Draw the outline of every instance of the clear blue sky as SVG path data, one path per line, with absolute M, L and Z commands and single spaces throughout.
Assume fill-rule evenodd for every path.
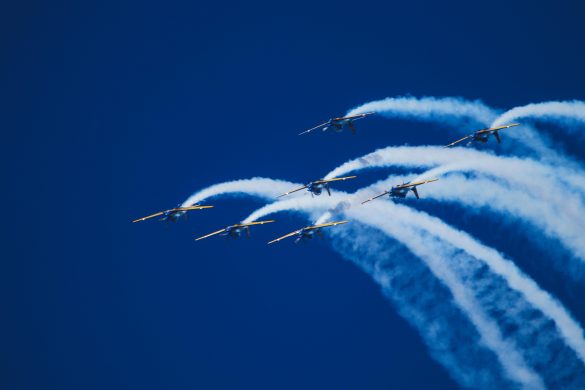
M 193 237 L 240 220 L 262 203 L 245 198 L 218 201 L 214 212 L 200 212 L 186 222 L 167 227 L 154 223 L 132 225 L 130 219 L 178 204 L 196 190 L 220 181 L 257 176 L 281 178 L 298 182 L 317 178 L 344 161 L 386 145 L 442 143 L 437 134 L 421 131 L 425 125 L 373 119 L 357 137 L 348 139 L 350 133 L 296 137 L 297 132 L 366 101 L 405 94 L 479 98 L 491 105 L 506 108 L 531 102 L 585 98 L 585 5 L 579 1 L 508 1 L 288 2 L 35 2 L 26 0 L 2 7 L 0 80 L 4 222 L 0 292 L 3 317 L 0 387 L 7 389 L 319 389 L 456 388 L 456 384 L 430 356 L 418 335 L 397 313 L 370 278 L 332 251 L 325 241 L 301 247 L 266 248 L 265 242 L 275 234 L 271 226 L 256 229 L 252 240 L 193 242 Z M 582 323 L 585 315 L 581 302 L 544 271 L 530 270 L 538 280 L 563 298 Z M 276 232 L 286 231 L 306 222 L 299 217 L 283 216 Z M 515 257 L 538 255 L 537 249 L 515 252 L 516 241 L 502 243 Z

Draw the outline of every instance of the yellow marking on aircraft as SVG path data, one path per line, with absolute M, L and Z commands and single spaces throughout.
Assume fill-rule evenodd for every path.
M 158 212 L 154 214 L 131 221 L 134 223 L 142 221 L 169 213 L 178 212 L 183 212 L 202 209 L 213 208 L 214 206 L 193 205 L 193 206 L 180 207 L 167 210 Z
M 273 240 L 266 244 L 270 244 L 278 242 L 284 239 L 295 235 L 303 231 L 309 230 L 318 229 L 326 227 L 340 225 L 349 222 L 348 220 L 343 220 L 345 221 L 340 221 L 327 223 L 318 225 L 305 227 L 294 231 L 283 236 Z
M 384 193 L 377 195 L 373 197 L 369 198 L 361 203 L 362 204 L 364 204 L 378 198 L 388 194 L 391 192 L 389 191 L 385 191 Z
M 195 241 L 198 241 L 212 236 L 223 232 L 228 230 L 228 228 L 236 228 L 252 226 L 257 225 L 263 225 L 263 224 L 275 222 L 275 220 L 268 220 L 264 221 L 259 221 L 242 224 L 237 224 L 231 225 L 227 227 L 216 231 L 201 237 L 195 239 Z
M 438 178 L 433 178 L 435 179 L 431 179 L 417 182 L 413 183 L 408 183 L 400 185 L 393 187 L 398 189 L 401 188 L 406 188 L 421 185 L 439 180 Z
M 520 125 L 520 123 L 512 123 L 512 124 L 489 128 L 478 130 L 460 139 L 449 144 L 444 146 L 444 148 L 448 148 L 454 146 L 467 139 L 472 138 L 475 136 L 473 135 L 488 133 L 497 133 L 497 131 Z
M 225 228 L 218 230 L 209 234 L 203 236 L 195 239 L 195 241 L 198 241 L 212 236 L 223 232 L 227 229 Z
M 301 187 L 292 190 L 278 196 L 277 198 L 279 198 L 299 191 L 304 189 L 308 187 L 312 184 L 324 184 L 330 182 L 339 181 L 343 181 L 349 179 L 357 178 L 357 176 L 348 176 L 346 177 L 335 178 L 329 179 L 322 179 L 311 182 Z
M 344 180 L 357 178 L 357 176 L 346 176 L 348 177 L 343 177 L 328 179 L 321 179 L 314 182 L 312 183 L 316 184 L 319 184 L 331 182 L 336 181 L 344 181 Z

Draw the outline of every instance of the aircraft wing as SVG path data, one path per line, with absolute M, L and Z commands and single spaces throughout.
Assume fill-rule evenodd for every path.
M 346 223 L 350 221 L 345 220 L 344 221 L 340 221 L 327 223 L 313 226 L 310 226 L 303 229 L 308 230 L 323 228 L 324 227 L 334 226 Z
M 317 129 L 327 125 L 330 122 L 326 121 L 328 122 L 324 122 L 312 128 L 307 130 L 300 133 L 298 134 L 301 135 L 302 135 L 313 131 Z
M 195 241 L 201 240 L 212 236 L 223 232 L 227 229 L 223 228 L 225 229 L 221 229 L 206 235 L 195 239 Z
M 396 186 L 396 188 L 403 188 L 412 187 L 428 183 L 433 182 L 439 180 L 437 178 L 433 179 L 425 180 L 413 183 L 409 183 L 401 185 Z
M 176 211 L 183 211 L 196 210 L 203 209 L 212 208 L 215 206 L 192 205 L 194 206 L 179 207 L 173 210 Z
M 163 211 L 141 218 L 131 221 L 134 223 L 142 221 L 159 216 L 164 214 L 166 212 Z
M 270 244 L 278 242 L 289 237 L 293 236 L 301 231 L 303 229 L 299 229 L 295 231 L 294 231 L 283 236 L 273 240 L 267 243 L 268 244 Z
M 474 133 L 478 134 L 489 132 L 492 132 L 520 125 L 519 123 L 513 123 L 513 124 L 496 127 L 479 130 Z
M 467 139 L 471 138 L 472 136 L 473 135 L 468 135 L 464 137 L 447 145 L 444 146 L 444 148 L 448 148 L 456 145 L 462 142 Z
M 391 192 L 389 191 L 385 191 L 385 192 L 376 196 L 370 198 L 363 202 L 361 203 L 364 204 L 378 198 L 388 194 Z
M 315 181 L 314 183 L 318 184 L 330 182 L 337 181 L 342 181 L 344 180 L 356 178 L 358 176 L 346 176 L 348 177 L 343 177 L 328 179 L 324 179 Z
M 268 220 L 264 221 L 259 221 L 247 223 L 241 224 L 237 224 L 233 226 L 240 227 L 250 226 L 257 225 L 261 225 L 263 224 L 275 222 L 275 220 Z
M 373 114 L 375 113 L 373 112 L 367 112 L 365 113 L 352 115 L 341 118 L 337 118 L 340 119 L 350 119 L 355 120 L 364 118 Z
M 287 192 L 283 194 L 278 196 L 278 198 L 285 196 L 290 194 L 304 189 L 308 187 L 308 185 L 305 185 L 301 187 Z

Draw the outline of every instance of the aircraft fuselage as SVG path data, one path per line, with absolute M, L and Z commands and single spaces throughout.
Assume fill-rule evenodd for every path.
M 177 222 L 180 217 L 184 214 L 184 211 L 172 211 L 168 212 L 165 212 L 161 220 L 166 221 Z
M 472 139 L 474 141 L 484 143 L 488 142 L 490 133 L 483 133 L 481 134 L 475 134 Z
M 308 185 L 307 190 L 313 194 L 317 196 L 321 195 L 324 189 L 328 191 L 329 193 L 329 188 L 328 183 L 312 183 Z
M 226 228 L 226 230 L 222 233 L 219 235 L 229 238 L 237 238 L 241 237 L 244 232 L 249 228 L 245 227 L 235 227 L 231 226 Z
M 315 235 L 315 234 L 318 229 L 312 229 L 310 230 L 302 230 L 298 233 L 297 234 L 294 243 L 299 243 L 300 241 L 312 239 Z
M 389 196 L 392 198 L 404 198 L 407 196 L 408 192 L 412 190 L 413 189 L 409 187 L 407 188 L 399 188 L 393 187 L 390 192 Z

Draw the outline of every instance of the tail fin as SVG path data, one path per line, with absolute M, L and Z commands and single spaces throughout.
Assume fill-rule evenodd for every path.
M 415 195 L 417 199 L 420 199 L 416 186 L 412 188 L 412 190 Z
M 493 133 L 499 145 L 500 143 L 501 145 L 501 139 L 499 135 L 499 133 L 497 130 Z

